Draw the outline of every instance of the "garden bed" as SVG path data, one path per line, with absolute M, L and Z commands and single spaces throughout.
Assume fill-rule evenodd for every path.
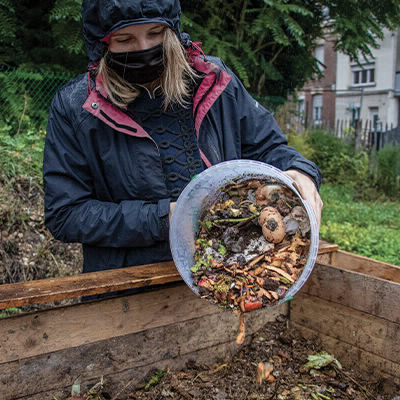
M 239 326 L 239 317 L 195 296 L 181 281 L 173 264 L 169 263 L 53 279 L 2 286 L 0 292 L 0 308 L 52 302 L 84 295 L 147 286 L 147 290 L 131 295 L 26 313 L 2 319 L 0 326 L 0 399 L 65 399 L 70 395 L 73 384 L 80 380 L 81 395 L 104 380 L 102 398 L 247 399 L 256 398 L 305 399 L 373 399 L 391 400 L 397 393 L 400 375 L 399 344 L 399 318 L 396 313 L 400 290 L 400 268 L 337 250 L 336 246 L 321 244 L 318 261 L 312 274 L 305 286 L 292 301 L 270 309 L 261 309 L 246 314 L 246 338 L 242 347 L 235 344 Z M 312 374 L 304 368 L 308 356 L 323 350 L 334 356 L 344 366 L 341 371 L 334 362 Z M 266 379 L 256 383 L 258 363 L 273 364 L 274 383 Z M 147 386 L 151 382 L 159 384 Z

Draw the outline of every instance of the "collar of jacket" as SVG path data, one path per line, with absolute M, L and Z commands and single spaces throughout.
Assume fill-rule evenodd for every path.
M 186 50 L 189 56 L 189 62 L 195 70 L 205 75 L 193 99 L 193 114 L 196 134 L 198 137 L 201 124 L 209 110 L 228 85 L 232 78 L 229 74 L 216 65 L 208 61 L 201 50 L 200 43 L 192 43 Z M 145 137 L 153 141 L 149 134 L 127 114 L 107 100 L 107 94 L 101 76 L 97 76 L 95 88 L 89 88 L 89 95 L 83 106 L 84 109 L 114 129 L 126 134 L 138 137 Z M 201 156 L 207 167 L 212 165 L 200 149 Z M 90 76 L 87 77 L 90 85 Z

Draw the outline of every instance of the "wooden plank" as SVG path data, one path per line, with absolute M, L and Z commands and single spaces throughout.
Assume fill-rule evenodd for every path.
M 400 365 L 392 362 L 386 359 L 370 353 L 350 344 L 345 343 L 330 336 L 320 333 L 316 334 L 315 330 L 306 327 L 293 322 L 291 325 L 300 331 L 303 336 L 308 339 L 313 339 L 318 338 L 326 351 L 332 354 L 347 368 L 351 369 L 355 368 L 360 371 L 363 371 L 368 377 L 372 377 L 373 381 L 376 381 L 378 377 L 388 377 L 393 380 L 393 383 L 400 384 Z
M 396 323 L 400 323 L 400 313 L 398 307 L 400 300 L 400 284 L 360 273 L 346 270 L 333 266 L 320 264 L 316 264 L 310 277 L 302 288 L 298 293 L 304 293 L 353 308 L 388 320 Z
M 211 306 L 215 312 L 202 315 L 198 310 L 190 312 L 191 305 L 186 306 L 186 316 L 179 321 L 177 314 L 181 313 L 180 309 L 166 311 L 173 316 L 163 321 L 163 325 L 154 327 L 148 326 L 143 331 L 110 337 L 104 340 L 97 340 L 96 332 L 105 328 L 101 320 L 91 326 L 92 332 L 91 342 L 77 346 L 66 346 L 62 349 L 54 351 L 55 348 L 42 348 L 42 354 L 27 357 L 25 353 L 20 354 L 20 358 L 13 361 L 0 364 L 0 399 L 14 399 L 21 397 L 44 399 L 43 393 L 50 393 L 65 388 L 69 391 L 76 378 L 80 377 L 82 384 L 95 384 L 103 375 L 115 392 L 132 379 L 137 381 L 153 368 L 167 368 L 177 369 L 183 367 L 186 361 L 193 359 L 200 363 L 204 362 L 213 363 L 220 359 L 228 357 L 242 347 L 234 344 L 240 326 L 238 316 L 226 311 L 221 312 L 216 306 Z M 251 340 L 250 336 L 267 323 L 274 320 L 280 314 L 287 314 L 288 307 L 287 303 L 280 306 L 256 311 L 246 315 L 247 343 Z M 64 325 L 68 331 L 57 330 L 58 341 L 63 342 L 68 340 L 72 333 L 71 328 L 75 329 L 75 337 L 85 333 L 85 327 L 88 322 L 74 319 L 66 321 Z M 127 314 L 130 323 L 143 325 L 143 320 L 153 311 L 148 307 L 143 307 L 138 315 Z M 208 308 L 205 300 L 199 299 L 203 307 Z M 120 322 L 117 317 L 113 323 L 117 328 Z M 139 294 L 122 299 L 129 301 Z M 161 315 L 155 314 L 151 316 L 154 321 Z M 38 330 L 37 338 L 41 337 L 43 330 Z M 170 293 L 177 288 L 169 288 Z M 119 315 L 119 309 L 113 310 Z M 111 299 L 103 302 L 112 303 Z M 31 337 L 27 332 L 26 339 Z M 53 309 L 49 316 L 54 314 Z M 76 321 L 82 321 L 79 325 Z
M 338 246 L 321 240 L 319 244 L 318 254 L 316 262 L 322 263 L 325 264 L 334 264 L 336 259 L 336 254 L 338 250 Z
M 351 253 L 344 251 L 337 251 L 336 256 L 335 265 L 347 270 L 362 273 L 379 278 L 395 282 L 400 283 L 400 266 L 397 266 Z
M 124 297 L 70 306 L 29 314 L 2 319 L 0 326 L 0 363 L 52 352 L 98 341 L 105 340 L 166 325 L 214 314 L 220 315 L 226 313 L 217 306 L 197 296 L 183 283 L 176 287 L 156 290 Z
M 349 307 L 337 304 L 312 296 L 303 294 L 295 297 L 291 303 L 290 308 L 290 317 L 291 321 L 338 340 L 400 365 L 400 324 L 396 323 L 355 310 Z
M 215 313 L 222 313 L 218 307 L 198 297 L 185 284 L 181 284 L 177 287 L 157 290 L 135 295 L 52 309 L 45 311 L 2 319 L 0 326 L 0 363 L 51 352 L 124 335 Z
M 105 293 L 128 289 L 136 288 L 180 281 L 182 280 L 173 262 L 162 263 L 109 270 L 58 278 L 53 278 L 34 281 L 0 285 L 0 309 L 43 303 L 60 300 Z
M 129 289 L 181 281 L 182 279 L 173 262 L 165 262 L 161 263 L 103 271 L 66 277 L 45 279 L 41 280 L 9 284 L 0 285 L 0 309 L 52 302 L 61 300 L 106 293 Z M 335 253 L 337 250 L 337 246 L 325 242 L 321 242 L 321 254 Z
M 230 342 L 212 346 L 211 348 L 201 349 L 175 358 L 171 358 L 157 361 L 152 364 L 144 365 L 109 374 L 103 377 L 105 385 L 104 390 L 112 396 L 122 391 L 117 400 L 124 399 L 128 399 L 128 395 L 133 392 L 135 385 L 146 380 L 148 374 L 152 369 L 164 370 L 168 369 L 178 371 L 185 368 L 187 362 L 195 360 L 201 365 L 213 362 L 224 362 L 221 360 L 226 360 L 240 349 L 234 342 Z M 28 386 L 24 382 L 23 387 L 26 389 L 22 396 L 19 395 L 20 391 L 15 394 L 9 390 L 3 394 L 2 400 L 53 400 L 55 396 L 58 400 L 69 398 L 73 381 L 70 376 L 70 379 L 65 387 L 61 387 L 59 384 L 54 386 L 54 389 L 47 390 L 43 392 L 32 392 L 32 386 Z M 81 392 L 83 393 L 88 390 L 101 380 L 101 376 L 90 378 L 85 377 L 81 385 Z M 53 378 L 54 372 L 54 368 L 53 371 L 48 371 L 53 374 L 42 378 L 44 379 Z M 36 383 L 32 378 L 28 381 L 36 387 Z M 0 395 L 2 394 L 0 388 Z
M 329 243 L 325 241 L 320 240 L 319 245 L 318 251 L 318 255 L 335 252 L 339 249 L 338 245 Z

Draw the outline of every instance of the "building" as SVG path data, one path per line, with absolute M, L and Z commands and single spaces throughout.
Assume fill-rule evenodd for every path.
M 370 49 L 373 56 L 367 59 L 361 59 L 359 63 L 353 61 L 347 56 L 341 53 L 337 54 L 336 101 L 335 107 L 336 119 L 354 122 L 361 119 L 365 124 L 369 120 L 371 130 L 379 129 L 385 126 L 398 126 L 400 115 L 399 109 L 400 83 L 400 29 L 394 32 L 384 30 L 384 37 L 378 49 Z
M 335 124 L 335 93 L 337 54 L 334 48 L 334 36 L 328 35 L 325 39 L 319 42 L 314 51 L 314 56 L 319 62 L 320 71 L 324 74 L 323 77 L 308 81 L 304 86 L 302 90 L 298 92 L 298 98 L 300 102 L 299 109 L 305 128 L 310 127 L 323 126 L 326 128 L 334 128 Z

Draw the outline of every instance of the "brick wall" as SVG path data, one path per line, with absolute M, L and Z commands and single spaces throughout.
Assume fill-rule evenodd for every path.
M 322 121 L 324 122 L 324 126 L 329 126 L 333 128 L 335 124 L 335 93 L 332 89 L 336 82 L 336 61 L 337 57 L 334 48 L 334 38 L 329 36 L 323 44 L 324 48 L 324 61 L 325 67 L 323 71 L 324 75 L 322 78 L 308 81 L 304 86 L 305 100 L 305 111 L 307 114 L 308 127 L 314 123 L 313 112 L 313 95 L 322 95 Z

